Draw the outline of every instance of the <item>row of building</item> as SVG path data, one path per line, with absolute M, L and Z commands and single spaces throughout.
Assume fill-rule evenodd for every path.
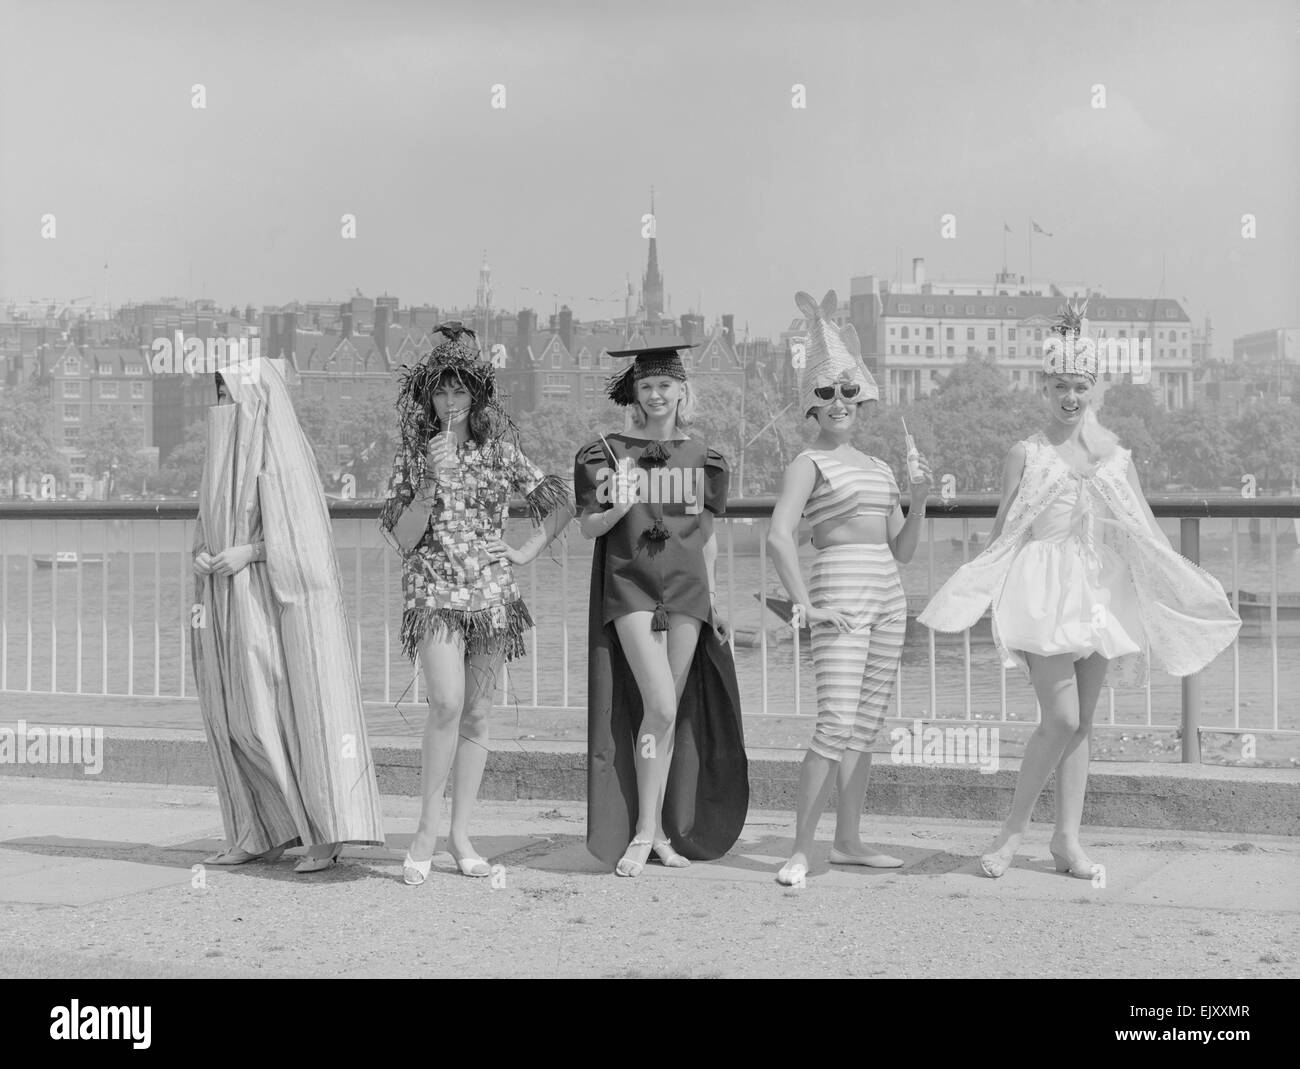
M 808 327 L 796 317 L 775 341 L 739 339 L 730 313 L 709 324 L 697 311 L 667 318 L 655 241 L 652 237 L 637 307 L 618 319 L 581 323 L 565 305 L 542 322 L 532 308 L 509 312 L 492 307 L 490 266 L 483 264 L 474 308 L 401 307 L 396 296 L 295 302 L 280 308 L 219 310 L 211 301 L 166 300 L 120 307 L 112 318 L 90 318 L 73 308 L 0 320 L 0 390 L 35 379 L 49 386 L 51 439 L 69 460 L 70 492 L 94 494 L 98 462 L 81 448 L 83 430 L 95 415 L 106 414 L 139 434 L 140 450 L 156 468 L 215 400 L 215 387 L 209 375 L 177 374 L 158 357 L 185 339 L 245 342 L 265 356 L 285 359 L 294 391 L 338 407 L 373 393 L 395 396 L 398 372 L 432 346 L 438 323 L 457 319 L 476 328 L 482 348 L 499 363 L 498 380 L 508 407 L 517 413 L 557 400 L 592 408 L 602 402 L 606 379 L 624 366 L 607 354 L 620 349 L 681 341 L 697 345 L 685 356 L 689 371 L 705 391 L 726 382 L 740 388 L 753 375 L 765 378 L 775 399 L 797 396 L 799 372 L 790 355 Z M 923 260 L 915 260 L 911 283 L 893 284 L 876 276 L 855 277 L 833 318 L 841 325 L 852 323 L 886 400 L 901 403 L 931 394 L 953 368 L 975 355 L 994 361 L 1014 388 L 1033 388 L 1040 380 L 1044 343 L 1067 299 L 1087 296 L 1090 334 L 1144 345 L 1150 354 L 1149 385 L 1159 403 L 1174 410 L 1202 398 L 1229 399 L 1217 383 L 1196 383 L 1196 370 L 1211 353 L 1210 325 L 1197 332 L 1179 302 L 1170 299 L 1111 297 L 1079 285 L 1031 285 L 1002 271 L 992 282 L 928 281 Z M 1233 354 L 1256 366 L 1300 363 L 1300 330 L 1289 328 L 1237 338 Z M 1101 390 L 1119 376 L 1107 374 Z

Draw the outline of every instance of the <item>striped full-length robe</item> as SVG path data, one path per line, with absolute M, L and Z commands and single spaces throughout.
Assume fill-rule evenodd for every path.
M 282 845 L 346 842 L 381 846 L 384 839 L 378 787 L 366 734 L 358 680 L 326 505 L 312 450 L 299 425 L 276 361 L 258 360 L 253 374 L 224 376 L 235 404 L 214 406 L 208 413 L 208 452 L 202 480 L 194 550 L 216 554 L 230 547 L 264 541 L 266 557 L 231 576 L 196 574 L 196 606 L 191 641 L 201 711 L 214 763 L 222 814 L 230 847 L 257 853 Z

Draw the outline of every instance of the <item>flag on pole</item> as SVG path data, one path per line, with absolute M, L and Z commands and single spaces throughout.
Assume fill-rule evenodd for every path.
M 1052 237 L 1052 234 L 1044 230 L 1041 226 L 1031 219 L 1033 231 L 1048 237 Z
M 1004 231 L 1008 233 L 1013 233 L 1012 228 L 1004 222 Z

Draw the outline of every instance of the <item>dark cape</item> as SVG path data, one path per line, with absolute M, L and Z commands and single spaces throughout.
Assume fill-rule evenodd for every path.
M 726 854 L 743 830 L 749 799 L 747 767 L 735 664 L 729 646 L 719 638 L 712 614 L 703 625 L 678 710 L 672 760 L 665 795 L 662 827 L 677 851 L 691 860 L 711 860 Z M 589 611 L 588 711 L 588 850 L 611 867 L 622 857 L 633 835 L 638 813 L 634 752 L 643 714 L 640 692 L 623 652 L 613 622 L 603 624 L 609 534 L 596 540 L 593 556 Z

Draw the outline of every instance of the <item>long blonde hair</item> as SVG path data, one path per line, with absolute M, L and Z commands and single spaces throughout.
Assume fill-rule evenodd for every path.
M 1119 440 L 1116 434 L 1101 424 L 1092 404 L 1090 402 L 1083 416 L 1080 431 L 1080 440 L 1089 453 L 1103 460 L 1111 457 L 1120 446 Z

